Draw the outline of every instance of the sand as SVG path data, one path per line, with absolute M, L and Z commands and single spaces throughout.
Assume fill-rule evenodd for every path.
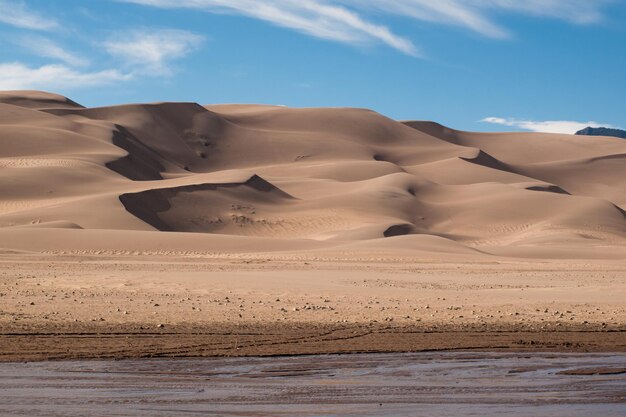
M 0 360 L 23 360 L 192 356 L 238 356 L 331 353 L 424 351 L 453 349 L 579 351 L 626 351 L 626 310 L 624 303 L 626 268 L 621 262 L 530 261 L 452 262 L 397 257 L 367 258 L 340 256 L 267 254 L 262 258 L 252 255 L 124 256 L 4 254 L 0 275 Z
M 453 130 L 431 122 L 399 122 L 365 109 L 301 109 L 253 105 L 201 105 L 193 103 L 162 103 L 86 108 L 62 96 L 41 92 L 0 91 L 0 360 L 81 357 L 268 354 L 482 348 L 625 350 L 626 304 L 626 141 L 616 138 L 527 133 L 472 133 Z

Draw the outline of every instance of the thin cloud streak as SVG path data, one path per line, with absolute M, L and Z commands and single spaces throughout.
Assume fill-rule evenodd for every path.
M 41 57 L 54 59 L 65 63 L 71 66 L 85 66 L 89 64 L 88 60 L 72 53 L 49 39 L 41 36 L 26 36 L 17 39 L 15 43 L 23 48 L 30 51 L 34 54 Z
M 62 89 L 72 89 L 105 85 L 116 82 L 129 80 L 133 76 L 130 74 L 124 74 L 117 70 L 107 70 L 92 72 L 81 72 L 61 64 L 46 65 L 39 67 L 31 67 L 19 62 L 14 62 L 10 63 L 0 63 L 0 90 L 43 89 L 47 90 Z
M 256 0 L 119 0 L 119 1 L 163 8 L 191 8 L 213 13 L 229 13 L 238 14 L 266 21 L 276 25 L 292 29 L 315 37 L 355 45 L 362 45 L 374 42 L 380 42 L 411 56 L 420 56 L 418 49 L 409 39 L 395 34 L 388 27 L 370 22 L 364 19 L 357 13 L 342 6 L 318 0 L 270 0 L 261 2 Z
M 591 24 L 601 22 L 604 17 L 602 11 L 603 7 L 615 1 L 613 0 L 527 0 L 522 1 L 518 0 L 474 0 L 469 2 L 479 7 L 494 9 L 498 9 L 513 12 L 518 12 L 533 16 L 559 19 L 565 21 L 576 24 Z
M 48 31 L 60 28 L 59 22 L 49 17 L 41 15 L 33 11 L 27 9 L 23 3 L 14 1 L 4 0 L 0 0 L 0 23 L 7 24 L 16 27 L 26 29 L 44 31 Z
M 266 0 L 261 2 L 256 0 L 115 0 L 118 1 L 162 8 L 190 8 L 212 13 L 234 13 L 262 20 L 316 37 L 354 45 L 378 42 L 412 56 L 423 56 L 414 42 L 405 36 L 400 36 L 388 27 L 371 21 L 362 14 L 396 15 L 414 20 L 461 27 L 488 37 L 503 39 L 511 36 L 509 30 L 494 21 L 494 14 L 511 13 L 562 20 L 574 24 L 590 24 L 600 22 L 603 17 L 602 10 L 611 0 L 448 0 Z
M 492 15 L 496 12 L 503 13 L 518 13 L 536 17 L 557 19 L 576 24 L 587 24 L 598 23 L 603 17 L 601 10 L 612 0 L 523 0 L 441 0 L 437 1 L 427 0 L 334 0 L 340 3 L 362 8 L 372 8 L 384 13 L 391 13 L 409 17 L 416 20 L 427 21 L 448 25 L 461 26 L 486 36 L 498 38 L 505 38 L 510 35 L 507 29 L 502 27 L 493 21 Z
M 393 14 L 409 18 L 414 20 L 446 25 L 463 27 L 489 37 L 498 38 L 505 38 L 509 37 L 508 31 L 490 20 L 484 13 L 484 7 L 469 4 L 456 0 L 442 0 L 438 1 L 426 0 L 337 0 L 338 2 L 365 10 L 370 9 L 386 14 Z
M 88 65 L 88 61 L 68 51 L 48 38 L 36 36 L 26 36 L 13 41 L 17 44 L 43 58 L 49 58 L 63 62 L 36 66 L 30 66 L 22 62 L 0 62 L 0 90 L 39 89 L 49 90 L 60 89 L 78 89 L 112 84 L 132 80 L 144 76 L 169 76 L 173 74 L 171 61 L 184 57 L 204 41 L 203 37 L 186 31 L 178 30 L 137 30 L 123 34 L 118 38 L 110 39 L 102 44 L 106 52 L 119 62 L 124 70 L 108 69 L 87 71 L 79 68 Z

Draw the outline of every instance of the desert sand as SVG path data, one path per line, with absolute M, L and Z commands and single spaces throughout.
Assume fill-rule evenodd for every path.
M 201 105 L 194 103 L 156 103 L 87 108 L 56 94 L 31 91 L 0 91 L 0 360 L 93 357 L 270 354 L 484 348 L 626 350 L 626 141 L 618 138 L 528 133 L 474 133 L 458 131 L 430 122 L 392 120 L 371 110 L 346 108 L 304 109 L 256 105 Z

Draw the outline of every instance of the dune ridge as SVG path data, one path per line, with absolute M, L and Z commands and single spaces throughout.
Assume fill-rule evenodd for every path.
M 288 250 L 290 246 L 315 250 L 342 248 L 355 251 L 400 250 L 538 257 L 588 254 L 622 259 L 626 257 L 626 142 L 618 138 L 528 133 L 474 133 L 457 131 L 432 122 L 399 122 L 363 108 L 303 109 L 256 105 L 201 105 L 194 103 L 159 103 L 87 108 L 56 94 L 32 91 L 0 92 L 0 247 L 6 250 L 64 250 L 83 238 L 89 250 L 98 250 L 98 239 L 141 231 L 134 241 L 139 250 L 155 247 L 191 247 L 183 242 L 191 232 L 195 250 L 215 250 L 225 241 L 224 251 L 233 250 L 233 240 L 254 251 Z

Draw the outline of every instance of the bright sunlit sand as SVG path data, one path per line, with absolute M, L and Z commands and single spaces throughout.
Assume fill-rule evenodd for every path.
M 626 136 L 624 68 L 626 1 L 382 0 L 135 0 L 69 1 L 0 0 L 0 416 L 138 415 L 335 416 L 626 416 Z

